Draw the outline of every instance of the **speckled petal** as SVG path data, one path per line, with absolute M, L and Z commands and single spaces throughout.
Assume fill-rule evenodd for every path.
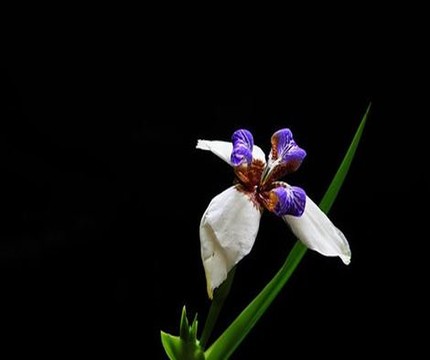
M 306 201 L 306 194 L 304 190 L 299 187 L 291 186 L 284 183 L 279 183 L 279 185 L 273 189 L 267 194 L 270 200 L 268 203 L 268 210 L 274 213 L 279 216 L 291 215 L 294 216 L 301 216 L 304 212 Z
M 306 155 L 305 151 L 297 145 L 293 138 L 291 130 L 287 128 L 278 131 L 273 134 L 271 139 L 272 147 L 270 156 L 273 161 L 280 159 L 281 163 L 288 164 L 291 171 L 295 171 L 300 165 Z
M 271 139 L 272 146 L 269 158 L 267 171 L 263 182 L 268 183 L 275 181 L 292 172 L 296 171 L 301 164 L 306 155 L 306 151 L 299 147 L 294 140 L 291 132 L 289 129 L 285 128 L 274 133 Z
M 232 140 L 233 148 L 231 155 L 231 162 L 234 166 L 238 166 L 246 163 L 249 165 L 252 161 L 252 154 L 254 143 L 253 137 L 249 130 L 241 129 L 234 132 L 232 136 Z

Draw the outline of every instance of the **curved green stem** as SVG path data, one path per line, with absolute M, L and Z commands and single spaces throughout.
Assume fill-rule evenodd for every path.
M 208 341 L 213 330 L 222 308 L 225 301 L 230 291 L 235 274 L 236 268 L 234 267 L 229 273 L 227 278 L 225 282 L 214 292 L 214 297 L 212 301 L 200 340 L 200 344 L 203 349 L 206 348 L 207 341 Z

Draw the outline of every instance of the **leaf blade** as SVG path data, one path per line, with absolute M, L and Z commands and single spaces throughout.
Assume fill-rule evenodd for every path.
M 326 214 L 330 210 L 343 184 L 352 162 L 359 144 L 369 113 L 371 106 L 370 102 L 349 147 L 344 158 L 339 167 L 333 179 L 321 201 L 319 206 Z

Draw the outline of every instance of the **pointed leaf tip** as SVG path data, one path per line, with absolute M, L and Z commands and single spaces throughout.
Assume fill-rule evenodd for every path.
M 370 102 L 360 122 L 355 134 L 343 160 L 340 165 L 336 173 L 323 198 L 319 204 L 320 209 L 324 212 L 328 213 L 332 206 L 343 184 L 350 167 L 353 160 L 359 143 L 366 123 L 371 106 Z
M 198 327 L 197 314 L 195 316 L 191 325 L 189 323 L 186 312 L 186 307 L 184 306 L 181 313 L 180 330 L 180 336 L 175 336 L 161 331 L 161 341 L 166 353 L 170 360 L 205 360 L 205 356 L 202 348 L 197 338 L 197 331 Z
M 186 314 L 186 307 L 184 306 L 182 310 L 180 325 L 180 338 L 185 341 L 189 341 L 189 323 Z
M 190 328 L 190 337 L 192 341 L 197 341 L 197 335 L 198 325 L 197 314 L 198 316 L 197 312 L 194 318 L 194 319 Z

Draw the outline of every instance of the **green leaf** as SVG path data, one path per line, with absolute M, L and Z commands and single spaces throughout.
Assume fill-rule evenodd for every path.
M 182 311 L 180 325 L 180 337 L 183 341 L 188 342 L 190 341 L 190 333 L 189 329 L 190 329 L 188 320 L 186 314 L 186 307 L 184 306 Z
M 162 344 L 170 360 L 205 360 L 205 356 L 202 348 L 196 337 L 197 333 L 198 323 L 196 315 L 190 327 L 187 317 L 185 305 L 184 305 L 181 317 L 180 328 L 180 336 L 174 336 L 161 331 L 161 338 Z
M 267 309 L 286 283 L 298 265 L 308 249 L 301 242 L 297 241 L 291 251 L 281 268 L 273 278 L 260 293 L 242 312 L 225 331 L 205 352 L 206 360 L 225 360 L 229 358 Z M 369 104 L 348 150 L 337 172 L 320 204 L 321 209 L 327 213 L 330 209 L 336 198 L 345 178 L 355 154 L 360 139 L 362 134 L 367 117 L 370 108 Z

